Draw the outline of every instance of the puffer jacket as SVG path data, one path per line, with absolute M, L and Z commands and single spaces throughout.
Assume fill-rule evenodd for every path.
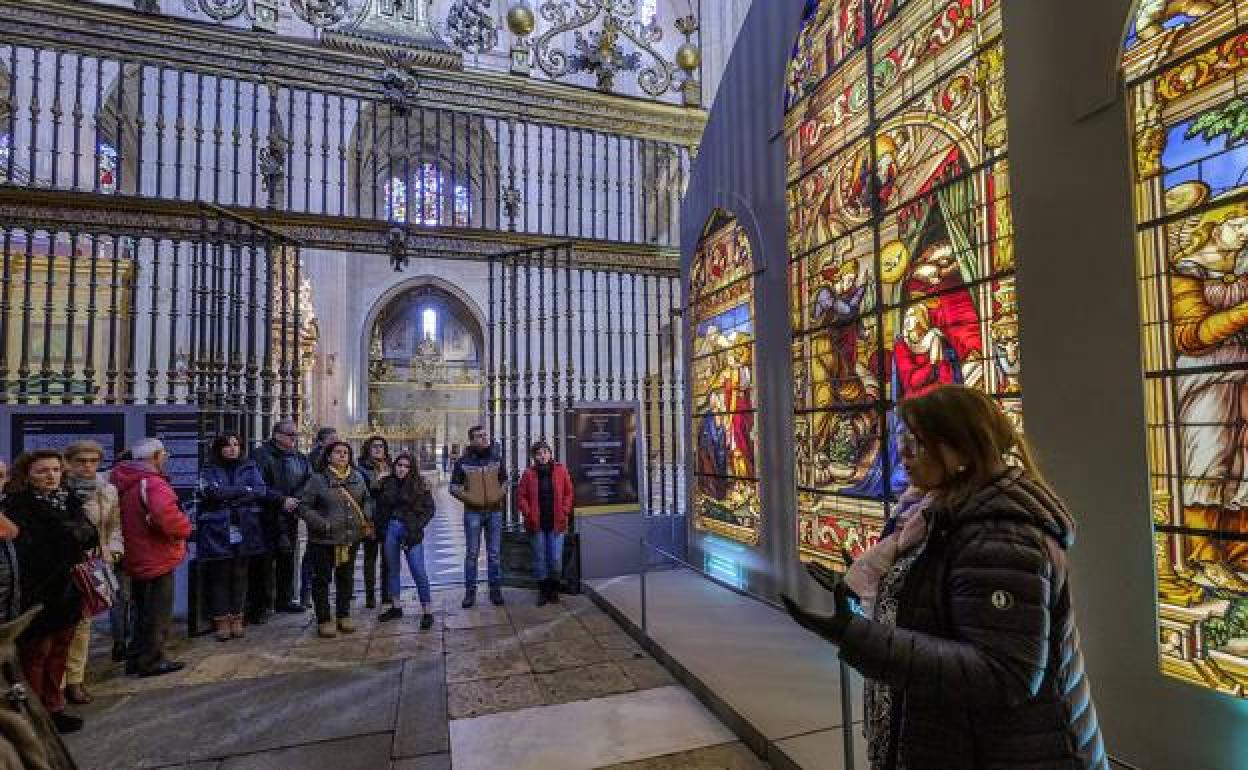
M 256 464 L 248 459 L 230 464 L 208 464 L 202 471 L 199 491 L 202 501 L 196 517 L 196 557 L 202 559 L 218 559 L 239 556 L 257 556 L 268 551 L 263 524 L 263 514 L 266 507 L 283 499 L 280 494 L 270 494 Z M 230 526 L 236 527 L 240 537 L 237 543 L 230 543 Z
M 360 516 L 368 517 L 367 484 L 358 469 L 352 468 L 346 479 L 342 481 L 333 478 L 329 471 L 314 474 L 304 487 L 298 514 L 307 523 L 309 543 L 325 545 L 351 545 L 362 539 Z M 356 502 L 354 507 L 344 496 L 349 495 Z M 360 514 L 354 509 L 358 506 Z
M 505 492 L 509 477 L 501 454 L 492 446 L 483 450 L 473 446 L 469 446 L 454 467 L 448 489 L 451 495 L 464 504 L 465 511 L 474 512 L 494 512 L 502 509 L 503 502 L 493 506 L 477 506 L 467 500 L 464 495 L 468 473 L 494 474 L 501 488 Z
M 1069 588 L 1066 551 L 1073 543 L 1074 525 L 1063 504 L 1022 469 L 1011 468 L 955 510 L 931 510 L 928 543 L 909 571 L 900 595 L 896 629 L 854 616 L 839 646 L 842 660 L 869 678 L 887 683 L 896 690 L 893 747 L 901 746 L 906 768 L 942 770 L 1085 770 L 1108 765 L 1082 657 Z M 896 748 L 887 767 L 897 767 Z
M 376 502 L 376 517 L 375 522 L 379 538 L 384 536 L 385 530 L 391 520 L 401 520 L 406 528 L 408 544 L 419 544 L 423 542 L 424 530 L 435 515 L 436 507 L 432 492 L 426 484 L 424 491 L 414 505 L 405 500 L 401 490 L 405 481 L 392 474 L 383 480 Z M 419 473 L 413 469 L 410 473 Z

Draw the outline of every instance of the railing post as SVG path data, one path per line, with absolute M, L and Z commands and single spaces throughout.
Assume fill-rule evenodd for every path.
M 839 664 L 839 685 L 842 715 L 842 729 L 844 762 L 843 767 L 850 769 L 855 768 L 855 758 L 853 732 L 854 725 L 852 699 L 849 686 L 850 669 L 842 660 Z
M 639 564 L 641 609 L 641 625 L 643 633 L 648 633 L 647 590 L 647 549 L 648 545 L 645 537 L 639 540 L 639 550 L 640 560 Z

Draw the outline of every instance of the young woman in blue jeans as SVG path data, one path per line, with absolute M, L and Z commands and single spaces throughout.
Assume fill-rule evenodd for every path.
M 415 581 L 422 606 L 421 628 L 426 630 L 432 627 L 434 620 L 431 609 L 431 592 L 423 555 L 423 542 L 424 530 L 435 514 L 435 505 L 431 489 L 418 471 L 411 456 L 405 453 L 394 459 L 394 473 L 384 479 L 377 501 L 377 515 L 380 520 L 389 520 L 384 536 L 387 593 L 392 605 L 380 615 L 379 620 L 385 622 L 402 617 L 400 574 L 402 562 L 406 560 L 410 573 Z

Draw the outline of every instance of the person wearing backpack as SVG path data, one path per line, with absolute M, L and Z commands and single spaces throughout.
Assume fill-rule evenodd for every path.
M 177 495 L 165 474 L 168 454 L 159 438 L 145 438 L 131 447 L 131 460 L 121 463 L 112 471 L 111 480 L 119 492 L 125 553 L 123 567 L 132 580 L 132 599 L 135 605 L 136 623 L 126 668 L 127 672 L 144 676 L 157 676 L 175 672 L 185 667 L 185 663 L 166 659 L 165 646 L 174 600 L 174 572 L 187 555 L 186 543 L 192 532 L 191 521 L 181 508 Z

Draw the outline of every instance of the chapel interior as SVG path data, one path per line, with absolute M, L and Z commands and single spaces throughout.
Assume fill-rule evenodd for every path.
M 167 677 L 133 678 L 112 655 L 106 615 L 93 622 L 82 729 L 63 738 L 79 768 L 612 770 L 870 768 L 862 735 L 864 679 L 786 614 L 781 596 L 830 611 L 833 598 L 808 576 L 809 563 L 839 572 L 877 543 L 907 484 L 896 404 L 947 383 L 983 390 L 1023 434 L 1077 523 L 1069 576 L 1109 767 L 1142 770 L 1248 769 L 1248 85 L 1248 1 L 1224 0 L 0 0 L 0 460 L 86 438 L 102 445 L 105 472 L 140 438 L 159 437 L 169 451 L 168 477 L 192 520 L 202 496 L 199 475 L 214 437 L 230 431 L 255 448 L 292 420 L 304 452 L 327 426 L 357 450 L 379 436 L 429 483 L 437 509 L 424 534 L 434 625 L 378 622 L 355 581 L 358 632 L 324 640 L 311 613 L 276 616 L 229 645 L 213 639 L 194 547 L 177 572 L 169 648 L 187 667 Z M 479 425 L 516 479 L 541 439 L 577 481 L 560 603 L 533 607 L 524 522 L 513 489 L 503 505 L 503 605 L 461 606 L 466 546 L 461 504 L 449 487 Z

